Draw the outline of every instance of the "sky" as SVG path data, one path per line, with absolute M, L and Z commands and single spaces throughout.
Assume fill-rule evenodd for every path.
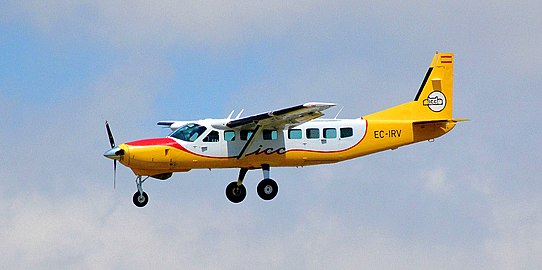
M 145 268 L 226 269 L 538 269 L 542 262 L 542 175 L 539 170 L 541 154 L 539 127 L 542 76 L 539 71 L 542 21 L 540 1 L 418 1 L 414 4 L 402 1 L 111 1 L 6 1 L 0 3 L 0 197 L 0 260 L 6 268 L 139 269 Z M 168 135 L 168 130 L 156 126 L 156 121 L 224 118 L 234 109 L 247 115 L 312 101 L 339 103 L 327 116 L 334 117 L 342 106 L 339 117 L 355 118 L 413 99 L 435 51 L 455 52 L 454 117 L 470 118 L 442 138 L 331 165 L 296 168 L 271 168 L 271 175 L 281 187 L 278 196 L 271 202 L 260 201 L 255 190 L 262 171 L 250 171 L 246 177 L 247 199 L 236 206 L 225 199 L 224 187 L 237 177 L 238 170 L 199 170 L 176 174 L 167 181 L 148 181 L 143 185 L 151 200 L 145 208 L 133 207 L 132 196 L 136 190 L 135 177 L 125 166 L 119 166 L 116 186 L 113 190 L 113 164 L 102 155 L 109 147 L 104 122 L 109 121 L 117 142 Z

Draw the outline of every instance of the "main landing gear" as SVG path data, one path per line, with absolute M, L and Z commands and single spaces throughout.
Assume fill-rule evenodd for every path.
M 268 201 L 273 199 L 278 193 L 278 185 L 275 181 L 270 178 L 270 166 L 267 164 L 263 164 L 262 168 L 264 179 L 258 184 L 257 188 L 257 192 L 261 199 Z M 246 189 L 243 183 L 245 176 L 249 169 L 241 168 L 239 173 L 238 180 L 230 183 L 226 188 L 226 197 L 233 203 L 240 203 L 245 199 L 246 195 Z
M 226 188 L 226 197 L 233 203 L 239 203 L 243 201 L 245 199 L 246 195 L 246 189 L 244 185 L 243 186 L 243 181 L 249 169 L 241 168 L 239 173 L 238 180 L 230 183 Z

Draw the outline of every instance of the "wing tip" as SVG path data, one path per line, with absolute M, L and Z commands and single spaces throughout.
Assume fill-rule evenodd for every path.
M 332 107 L 338 105 L 334 103 L 322 102 L 308 102 L 303 104 L 303 107 L 325 107 L 327 108 Z
M 175 121 L 161 121 L 157 122 L 157 125 L 159 126 L 163 126 L 168 127 L 175 123 Z

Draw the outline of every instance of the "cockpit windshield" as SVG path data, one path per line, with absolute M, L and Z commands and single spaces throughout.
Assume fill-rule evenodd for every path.
M 182 126 L 170 134 L 169 136 L 172 137 L 185 141 L 189 142 L 193 142 L 200 136 L 204 133 L 207 128 L 203 126 L 194 123 L 190 123 L 183 126 Z

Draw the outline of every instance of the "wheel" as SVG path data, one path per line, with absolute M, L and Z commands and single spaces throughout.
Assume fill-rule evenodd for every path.
M 278 193 L 278 186 L 277 184 L 274 180 L 270 179 L 264 179 L 258 184 L 257 188 L 257 192 L 261 199 L 266 200 L 272 200 Z
M 229 183 L 226 189 L 226 197 L 233 203 L 239 203 L 241 202 L 245 199 L 246 195 L 246 189 L 244 185 L 238 186 L 236 181 Z
M 149 199 L 149 198 L 146 192 L 143 192 L 141 196 L 138 190 L 134 195 L 133 198 L 133 203 L 138 207 L 143 207 L 148 203 Z

